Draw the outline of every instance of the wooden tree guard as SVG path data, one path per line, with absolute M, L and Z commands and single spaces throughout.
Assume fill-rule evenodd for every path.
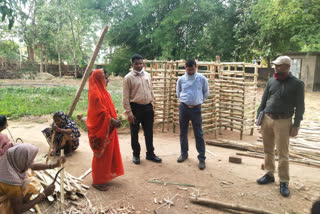
M 218 129 L 220 134 L 223 128 L 232 130 L 238 130 L 240 133 L 240 139 L 242 139 L 244 131 L 251 129 L 250 134 L 253 134 L 254 127 L 258 69 L 257 65 L 253 64 L 234 62 L 219 63 L 217 62 L 197 62 L 197 72 L 202 74 L 208 79 L 209 89 L 210 90 L 208 99 L 202 105 L 202 109 L 203 129 L 204 133 L 208 132 L 212 132 L 216 133 Z M 155 111 L 155 124 L 161 125 L 163 132 L 172 128 L 174 133 L 179 123 L 179 106 L 180 102 L 176 95 L 176 83 L 179 77 L 185 74 L 185 60 L 172 61 L 150 60 L 145 60 L 145 70 L 151 73 L 152 83 L 155 99 L 154 103 Z M 247 71 L 251 68 L 251 73 Z

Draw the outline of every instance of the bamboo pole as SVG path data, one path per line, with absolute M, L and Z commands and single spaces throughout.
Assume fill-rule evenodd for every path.
M 54 129 L 52 134 L 50 143 L 48 152 L 46 160 L 46 163 L 48 163 L 49 159 L 51 154 L 52 148 L 53 145 L 56 132 L 55 133 Z
M 172 84 L 173 86 L 172 81 L 172 68 L 173 70 L 172 64 L 170 64 L 169 77 L 169 93 L 168 97 L 169 95 L 168 108 L 168 117 L 170 118 L 172 115 L 171 111 L 172 101 L 172 94 L 174 90 L 173 89 Z M 169 131 L 169 127 L 170 121 L 172 124 L 172 120 L 169 121 L 168 119 L 167 124 L 167 131 Z
M 172 182 L 166 182 L 154 180 L 148 180 L 148 183 L 154 183 L 168 185 L 173 185 L 182 186 L 191 187 L 195 187 L 195 185 L 191 184 L 180 183 Z
M 95 48 L 94 52 L 86 69 L 82 79 L 81 84 L 79 88 L 76 93 L 75 97 L 69 111 L 68 115 L 69 119 L 71 117 L 76 106 L 78 102 L 83 89 L 89 77 L 96 58 L 98 54 L 105 36 L 108 31 L 109 26 L 105 26 L 105 27 L 103 30 L 99 40 Z
M 234 101 L 234 96 L 231 96 L 231 101 L 232 99 L 231 104 L 232 107 L 230 111 L 230 115 L 232 118 L 233 114 L 234 110 L 233 111 Z M 232 91 L 236 89 L 233 89 L 237 86 L 235 85 L 233 85 L 229 83 L 229 87 L 230 86 Z M 234 120 L 230 119 L 230 126 L 233 127 L 233 121 Z M 230 71 L 231 70 L 230 67 L 230 65 L 228 70 Z M 237 66 L 235 66 L 235 71 L 237 68 Z M 231 131 L 233 131 L 233 128 L 231 128 Z
M 257 82 L 258 77 L 257 79 L 258 71 L 258 66 L 255 66 L 254 70 L 254 74 L 256 74 L 254 77 L 254 89 L 253 89 L 256 93 L 257 89 L 257 84 L 258 80 Z M 253 121 L 252 120 L 253 124 L 255 120 L 255 112 L 254 110 L 252 115 Z M 251 128 L 250 134 L 252 137 L 254 130 L 254 128 Z M 254 107 L 256 104 L 256 96 L 254 96 L 253 103 L 254 101 Z
M 60 189 L 61 205 L 61 211 L 64 211 L 64 200 L 65 202 L 64 193 L 64 181 L 65 173 L 64 162 L 63 164 L 62 162 L 61 167 L 63 167 L 63 168 L 60 174 Z M 60 152 L 60 156 L 61 158 L 61 154 Z
M 240 140 L 244 139 L 243 138 L 243 133 L 245 128 L 244 127 L 245 114 L 244 116 L 245 109 L 245 105 L 243 105 L 242 110 L 242 120 L 240 134 Z M 245 103 L 245 86 L 243 86 L 243 94 L 242 92 L 243 98 L 243 103 Z M 245 76 L 245 66 L 244 64 L 242 68 L 243 69 L 243 73 Z M 245 82 L 245 80 L 242 81 Z
M 179 68 L 178 63 L 179 62 L 175 62 L 174 65 L 174 75 L 175 84 L 174 84 L 176 88 L 177 80 L 175 80 L 176 79 L 178 79 L 178 73 L 177 69 Z M 179 120 L 178 119 L 175 115 L 176 115 L 175 113 L 176 111 L 173 111 L 173 133 L 175 133 L 176 129 L 176 124 L 177 124 Z M 178 105 L 178 98 L 176 97 L 176 93 L 173 94 L 175 95 L 173 95 L 175 99 L 174 98 L 173 105 L 173 109 L 175 109 L 175 107 L 178 107 L 178 108 L 179 109 Z M 175 92 L 177 91 L 175 90 L 174 90 Z M 180 111 L 178 110 L 178 112 Z
M 218 110 L 219 115 L 218 119 L 219 133 L 221 136 L 222 132 L 222 124 L 220 119 L 221 117 L 221 105 L 219 102 L 219 112 Z M 222 79 L 223 73 L 223 68 L 220 66 L 218 66 L 218 75 L 219 79 Z M 222 89 L 221 84 L 220 82 L 219 89 L 219 97 L 221 100 Z
M 165 124 L 166 108 L 167 104 L 166 100 L 167 102 L 167 96 L 166 98 L 167 92 L 167 62 L 165 62 L 164 65 L 165 66 L 164 71 L 164 94 L 165 100 L 163 100 L 163 117 L 162 132 L 164 132 Z
M 206 206 L 213 207 L 217 209 L 226 209 L 238 211 L 242 211 L 251 213 L 256 214 L 275 214 L 275 213 L 258 209 L 245 206 L 237 204 L 232 204 L 221 202 L 214 200 L 202 198 L 200 198 L 192 199 L 191 197 L 190 201 L 193 203 Z
M 292 162 L 306 165 L 320 168 L 320 164 L 309 162 L 311 161 L 301 160 L 296 160 L 290 159 L 290 162 Z M 251 157 L 253 158 L 264 159 L 264 157 L 265 156 L 256 154 L 248 153 L 236 153 L 236 155 L 243 156 Z M 275 158 L 276 161 L 278 161 L 278 158 Z

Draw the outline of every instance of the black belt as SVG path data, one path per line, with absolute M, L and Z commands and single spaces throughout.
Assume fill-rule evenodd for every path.
M 292 117 L 291 115 L 287 114 L 276 114 L 268 112 L 265 113 L 271 118 L 275 120 L 282 119 L 288 119 Z
M 146 106 L 150 105 L 153 103 L 144 104 L 140 104 L 132 102 L 130 102 L 130 105 L 139 106 L 143 107 Z
M 181 101 L 182 104 L 189 108 L 195 108 L 201 106 L 201 104 L 195 105 L 188 105 L 182 102 Z

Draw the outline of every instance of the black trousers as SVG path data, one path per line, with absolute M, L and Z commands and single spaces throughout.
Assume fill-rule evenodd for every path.
M 131 139 L 131 146 L 133 151 L 133 155 L 139 157 L 141 149 L 138 138 L 138 135 L 140 127 L 140 122 L 144 131 L 145 141 L 147 153 L 146 154 L 147 157 L 151 157 L 154 156 L 153 137 L 153 130 L 154 114 L 153 107 L 151 103 L 149 104 L 143 105 L 135 103 L 130 103 L 131 108 L 132 112 L 135 117 L 135 123 L 133 124 L 130 123 Z

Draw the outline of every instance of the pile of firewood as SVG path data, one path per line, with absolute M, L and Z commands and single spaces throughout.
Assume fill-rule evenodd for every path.
M 299 130 L 299 134 L 295 137 L 290 139 L 289 149 L 290 153 L 289 155 L 290 161 L 311 166 L 320 167 L 320 122 L 314 121 L 303 121 Z M 243 142 L 219 139 L 207 141 L 206 144 L 221 147 L 239 150 L 244 151 L 243 153 L 235 153 L 240 156 L 246 156 L 264 159 L 262 139 L 261 135 L 258 139 L 258 142 L 255 143 Z
M 81 179 L 73 176 L 67 172 L 65 170 L 64 179 L 64 191 L 65 197 L 70 199 L 72 200 L 76 200 L 81 196 L 85 196 L 86 191 L 90 188 L 87 186 L 80 182 L 83 180 Z M 51 170 L 35 171 L 34 172 L 39 180 L 43 187 L 50 185 L 53 181 L 56 174 L 59 169 L 49 169 Z M 60 196 L 60 178 L 59 175 L 55 183 L 55 191 L 53 195 L 48 197 L 47 199 L 51 202 L 52 202 Z

